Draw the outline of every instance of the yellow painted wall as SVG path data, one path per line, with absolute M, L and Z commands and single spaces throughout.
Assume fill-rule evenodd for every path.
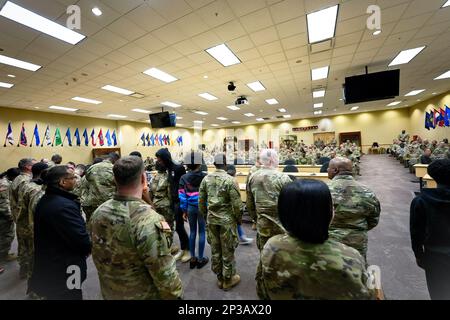
M 444 138 L 450 138 L 450 127 L 438 127 L 435 129 L 427 130 L 424 125 L 425 119 L 425 112 L 428 112 L 434 109 L 439 110 L 439 108 L 445 109 L 445 105 L 450 106 L 450 91 L 444 94 L 423 102 L 410 108 L 411 130 L 412 135 L 418 135 L 422 138 L 432 140 L 436 139 L 436 140 L 440 141 Z

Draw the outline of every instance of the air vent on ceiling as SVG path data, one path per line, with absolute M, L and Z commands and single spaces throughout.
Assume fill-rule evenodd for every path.
M 263 118 L 263 120 L 267 121 L 271 119 L 269 118 L 265 117 L 267 118 Z
M 313 54 L 316 53 L 318 53 L 326 51 L 333 49 L 335 42 L 334 38 L 332 39 L 331 39 L 309 45 L 310 52 Z
M 92 112 L 87 110 L 82 110 L 80 109 L 78 110 L 74 113 L 81 114 L 87 114 Z
M 138 99 L 142 99 L 145 98 L 145 95 L 140 93 L 134 93 L 128 96 L 131 97 Z

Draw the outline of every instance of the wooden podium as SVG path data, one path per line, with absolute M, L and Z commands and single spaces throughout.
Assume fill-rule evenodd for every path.
M 98 157 L 102 158 L 110 153 L 115 152 L 119 154 L 120 157 L 121 155 L 121 149 L 119 148 L 99 148 L 97 149 L 93 149 L 92 151 L 93 155 L 93 159 L 97 158 Z

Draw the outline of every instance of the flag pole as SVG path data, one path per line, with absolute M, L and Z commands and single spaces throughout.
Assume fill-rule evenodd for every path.
M 64 143 L 66 139 L 67 136 L 67 134 L 64 138 L 62 143 L 61 146 L 62 148 L 64 145 Z
M 8 135 L 5 136 L 4 147 L 8 146 L 6 144 Z
M 56 131 L 52 142 L 52 147 L 54 147 L 55 138 L 56 136 Z
M 34 138 L 35 138 L 35 132 L 33 132 L 33 134 L 30 145 L 30 149 L 32 147 Z

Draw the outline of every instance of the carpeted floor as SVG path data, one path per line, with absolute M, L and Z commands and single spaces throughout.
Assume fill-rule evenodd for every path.
M 418 183 L 413 183 L 414 177 L 395 160 L 384 155 L 369 155 L 364 157 L 361 166 L 363 176 L 358 179 L 375 192 L 380 200 L 382 208 L 380 223 L 374 230 L 369 233 L 369 241 L 368 262 L 381 268 L 382 283 L 387 299 L 429 299 L 425 279 L 424 272 L 416 266 L 414 256 L 410 248 L 409 227 L 409 206 L 414 196 L 414 192 L 420 191 Z M 184 285 L 185 293 L 185 299 L 197 300 L 222 299 L 257 299 L 254 277 L 259 254 L 255 244 L 248 246 L 239 246 L 236 252 L 237 268 L 242 280 L 237 287 L 226 293 L 216 287 L 216 276 L 211 272 L 209 264 L 200 270 L 190 270 L 188 264 L 178 263 L 178 269 Z M 4 274 L 0 275 L 0 300 L 11 299 L 25 299 L 26 282 L 18 280 L 18 266 L 16 261 L 5 266 L 6 270 Z M 91 259 L 88 260 L 88 278 L 83 285 L 84 299 L 101 299 L 97 273 Z M 255 238 L 255 232 L 250 229 L 250 225 L 246 224 L 244 228 L 249 236 Z M 205 255 L 210 256 L 210 249 L 208 244 Z M 16 242 L 13 249 L 16 250 Z

